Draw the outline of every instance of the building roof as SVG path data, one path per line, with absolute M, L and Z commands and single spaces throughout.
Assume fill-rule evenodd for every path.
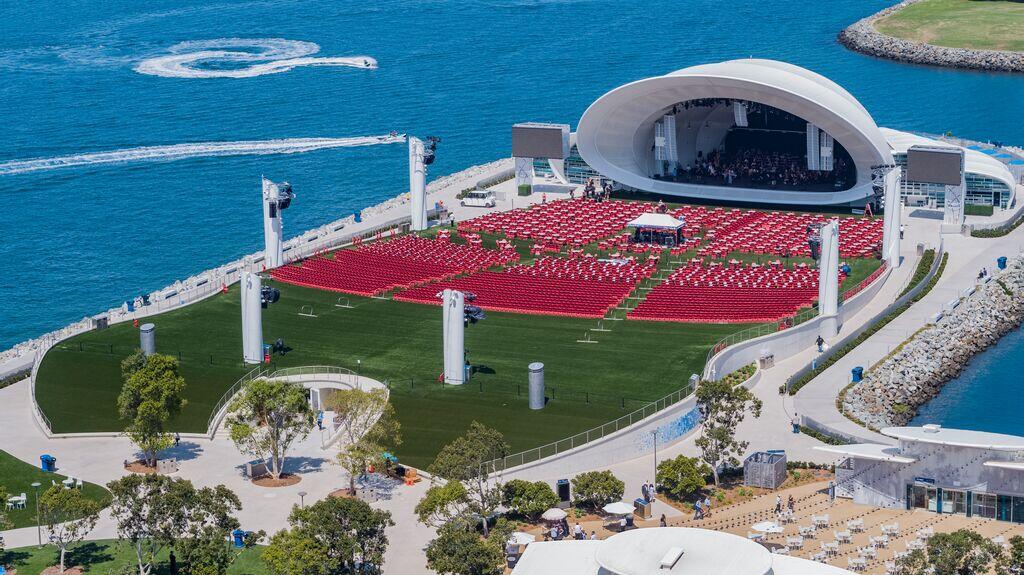
M 890 445 L 869 443 L 863 443 L 861 444 L 831 445 L 815 446 L 813 449 L 824 452 L 833 453 L 863 459 L 879 461 L 886 461 L 906 464 L 915 462 L 916 458 L 906 456 L 899 454 L 899 448 Z
M 577 127 L 577 148 L 583 160 L 603 175 L 627 186 L 654 192 L 715 200 L 738 200 L 807 205 L 824 205 L 858 201 L 871 195 L 871 165 L 892 163 L 891 149 L 872 118 L 849 92 L 819 74 L 787 63 L 760 59 L 743 59 L 690 67 L 661 76 L 636 81 L 612 90 L 593 103 L 584 114 Z M 650 143 L 644 135 L 664 110 L 677 103 L 705 98 L 724 98 L 757 102 L 792 113 L 826 131 L 848 151 L 856 167 L 857 183 L 851 189 L 833 192 L 782 191 L 684 183 L 652 179 L 645 165 Z
M 695 528 L 666 527 L 635 529 L 614 535 L 605 540 L 538 542 L 529 544 L 513 571 L 513 575 L 721 575 L 851 575 L 848 570 L 800 558 L 774 555 L 760 544 L 729 533 Z M 683 553 L 671 568 L 662 568 L 661 564 L 671 550 L 675 554 L 680 548 Z
M 916 145 L 929 146 L 958 147 L 965 151 L 965 172 L 971 173 L 998 181 L 1008 186 L 1012 194 L 1015 189 L 1015 179 L 1006 164 L 992 156 L 988 155 L 970 147 L 961 147 L 951 143 L 933 139 L 911 133 L 885 128 L 879 128 L 892 149 L 893 153 L 906 154 L 909 148 Z
M 1024 437 L 986 432 L 944 428 L 934 425 L 919 427 L 888 427 L 881 430 L 882 434 L 901 440 L 959 447 L 966 447 L 984 449 L 1014 451 L 1024 451 Z
M 1024 461 L 989 460 L 983 463 L 983 466 L 1018 471 L 1024 471 Z
M 609 538 L 597 549 L 596 560 L 602 568 L 618 575 L 718 575 L 725 573 L 732 575 L 765 575 L 770 573 L 772 561 L 770 552 L 760 544 L 732 534 L 710 530 L 676 527 L 638 529 L 624 532 Z M 684 552 L 671 569 L 661 569 L 661 560 L 671 548 L 681 548 Z
M 597 540 L 569 540 L 565 541 L 551 541 L 530 543 L 512 571 L 516 575 L 598 575 L 600 568 L 595 559 L 596 549 L 604 542 Z
M 684 226 L 684 222 L 670 215 L 650 212 L 642 214 L 627 224 L 628 226 L 633 227 L 668 229 L 676 230 Z

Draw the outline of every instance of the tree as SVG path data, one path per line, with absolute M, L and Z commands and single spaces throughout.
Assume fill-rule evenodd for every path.
M 229 405 L 227 422 L 231 438 L 241 452 L 263 459 L 271 476 L 275 479 L 279 479 L 284 470 L 284 464 L 287 451 L 292 443 L 307 436 L 314 422 L 314 414 L 309 404 L 304 387 L 300 383 L 281 380 L 255 379 L 245 383 L 241 390 Z
M 395 525 L 389 512 L 372 508 L 363 501 L 349 498 L 329 497 L 304 508 L 294 506 L 288 520 L 291 527 L 275 534 L 262 554 L 263 559 L 273 572 L 279 575 L 334 575 L 360 573 L 379 573 L 388 543 L 385 528 Z
M 194 574 L 209 575 L 222 575 L 235 556 L 226 548 L 228 535 L 240 525 L 233 515 L 242 507 L 238 497 L 224 485 L 196 489 L 190 481 L 159 475 L 136 475 L 132 474 L 107 484 L 112 495 L 111 514 L 117 525 L 118 537 L 132 548 L 136 556 L 138 575 L 150 575 L 159 552 L 172 546 L 179 552 Z M 216 545 L 225 546 L 224 552 L 214 549 Z M 254 541 L 261 533 L 250 540 Z
M 182 397 L 185 386 L 184 378 L 180 376 L 178 360 L 170 356 L 158 354 L 146 356 L 138 349 L 134 354 L 122 361 L 121 366 L 124 383 L 118 399 L 119 416 L 126 422 L 125 434 L 144 453 L 146 465 L 155 466 L 158 452 L 173 445 L 173 437 L 167 428 L 168 422 L 179 413 L 186 402 Z
M 697 459 L 681 455 L 671 459 L 662 461 L 657 465 L 656 480 L 657 484 L 667 493 L 678 500 L 682 500 L 706 486 L 705 477 L 709 470 L 705 463 Z
M 500 475 L 494 475 L 491 462 L 504 457 L 509 453 L 509 447 L 501 433 L 474 421 L 465 434 L 443 447 L 429 469 L 431 474 L 448 482 L 457 481 L 463 484 L 471 502 L 468 511 L 480 517 L 485 537 L 488 533 L 487 518 L 495 512 L 501 500 L 501 486 Z
M 540 515 L 546 510 L 555 506 L 559 503 L 559 498 L 547 483 L 542 481 L 530 482 L 519 479 L 515 479 L 503 484 L 503 504 L 508 508 L 526 517 L 534 519 Z
M 68 548 L 75 543 L 82 541 L 95 527 L 99 517 L 100 504 L 86 497 L 79 489 L 66 489 L 60 485 L 54 485 L 42 493 L 39 499 L 39 510 L 40 522 L 46 529 L 49 539 L 59 550 L 59 564 L 61 574 L 65 571 L 65 561 Z
M 1007 553 L 1001 555 L 998 560 L 996 570 L 998 575 L 1021 575 L 1024 571 L 1024 536 L 1016 535 L 1009 539 L 1009 549 Z
M 928 538 L 925 549 L 915 551 L 897 561 L 903 572 L 909 575 L 924 575 L 932 572 L 936 575 L 974 575 L 988 572 L 994 560 L 1002 556 L 999 546 L 976 532 L 965 529 L 961 529 L 950 533 L 938 533 Z
M 596 509 L 614 501 L 621 500 L 625 487 L 624 483 L 613 475 L 611 471 L 593 471 L 580 474 L 571 479 L 576 502 Z
M 400 425 L 395 416 L 393 406 L 389 403 L 386 391 L 382 389 L 367 391 L 356 389 L 335 392 L 326 403 L 335 412 L 343 445 L 337 456 L 338 463 L 349 473 L 350 493 L 355 493 L 356 477 L 364 472 L 371 463 L 383 464 L 383 453 L 401 445 Z
M 6 504 L 0 507 L 0 531 L 2 531 L 11 528 L 12 524 L 7 516 Z M 9 499 L 9 494 L 3 486 L 0 486 L 0 502 L 7 502 Z M 0 553 L 4 551 L 3 544 L 3 539 L 0 537 Z
M 696 400 L 702 419 L 702 430 L 695 444 L 701 451 L 701 457 L 711 468 L 716 486 L 719 485 L 719 468 L 725 465 L 739 466 L 738 458 L 747 448 L 749 442 L 736 440 L 736 430 L 749 411 L 755 418 L 760 416 L 762 402 L 743 386 L 734 386 L 725 381 L 703 381 L 697 387 Z
M 437 537 L 428 544 L 426 551 L 428 567 L 441 575 L 497 575 L 503 572 L 504 550 L 504 537 L 499 541 L 497 537 L 490 539 L 483 539 L 475 532 L 458 525 L 450 525 L 441 528 Z
M 423 498 L 415 507 L 415 511 L 420 522 L 436 528 L 446 525 L 459 522 L 466 524 L 473 522 L 471 512 L 473 504 L 465 487 L 460 481 L 450 481 L 445 483 L 436 484 L 429 487 Z

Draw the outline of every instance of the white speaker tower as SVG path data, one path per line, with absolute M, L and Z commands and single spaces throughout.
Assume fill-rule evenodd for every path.
M 242 274 L 241 283 L 241 306 L 242 320 L 243 354 L 245 363 L 256 364 L 263 362 L 263 349 L 261 293 L 261 280 L 259 275 L 247 271 Z
M 444 383 L 458 385 L 465 383 L 465 351 L 464 342 L 465 320 L 465 298 L 462 292 L 445 288 L 443 292 L 443 331 Z
M 409 140 L 409 162 L 411 205 L 411 230 L 420 231 L 427 229 L 426 184 L 426 165 L 424 161 L 425 153 L 423 141 L 410 135 Z
M 821 254 L 819 260 L 819 314 L 822 319 L 821 329 L 823 337 L 836 337 L 839 328 L 837 315 L 838 311 L 839 284 L 838 280 L 839 262 L 839 235 L 838 220 L 832 219 L 821 228 Z
M 264 260 L 265 269 L 271 269 L 284 265 L 282 229 L 282 211 L 288 208 L 294 195 L 288 182 L 275 183 L 266 178 L 262 178 L 262 198 L 265 239 Z

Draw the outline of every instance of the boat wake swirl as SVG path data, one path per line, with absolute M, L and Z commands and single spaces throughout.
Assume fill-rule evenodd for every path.
M 377 69 L 377 60 L 368 56 L 326 57 L 313 57 L 321 49 L 316 43 L 278 38 L 254 39 L 236 38 L 220 39 L 183 42 L 172 46 L 168 50 L 170 54 L 148 58 L 138 63 L 134 69 L 139 73 L 164 77 L 183 78 L 247 78 L 285 72 L 300 66 L 342 66 L 369 69 Z M 239 63 L 252 63 L 242 67 L 223 67 Z
M 332 148 L 355 147 L 405 142 L 405 135 L 393 133 L 389 135 L 340 138 L 303 138 L 216 142 L 187 143 L 157 146 L 152 146 L 42 158 L 10 161 L 0 163 L 0 176 L 73 167 L 135 162 L 158 161 L 169 161 L 202 157 L 252 155 L 292 154 Z

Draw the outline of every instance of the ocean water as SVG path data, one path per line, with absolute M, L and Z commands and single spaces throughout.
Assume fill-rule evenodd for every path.
M 1021 374 L 1024 367 L 1024 329 L 1018 328 L 1004 337 L 995 345 L 974 357 L 959 376 L 946 384 L 938 396 L 920 408 L 911 425 L 937 423 L 947 427 L 972 429 L 1016 435 L 1024 435 L 1024 398 L 1021 393 Z
M 786 60 L 832 77 L 861 100 L 880 125 L 1023 143 L 1024 77 L 909 66 L 850 53 L 834 41 L 841 27 L 888 4 L 890 0 L 762 1 L 484 0 L 266 1 L 46 1 L 9 2 L 0 21 L 0 203 L 0 266 L 0 349 L 262 247 L 258 177 L 291 181 L 299 197 L 286 215 L 286 235 L 293 235 L 396 195 L 408 186 L 404 146 L 328 147 L 295 141 L 370 136 L 396 131 L 443 137 L 431 178 L 510 154 L 510 124 L 530 120 L 575 123 L 592 100 L 620 84 L 696 64 L 751 56 Z M 179 144 L 203 144 L 183 153 Z

